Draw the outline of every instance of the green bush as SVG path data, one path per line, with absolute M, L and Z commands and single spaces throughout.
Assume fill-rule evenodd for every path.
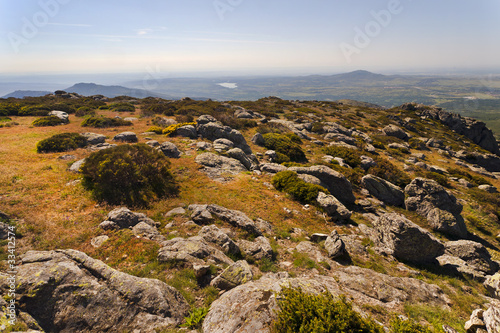
M 61 125 L 63 123 L 61 119 L 56 116 L 49 116 L 47 117 L 38 118 L 32 122 L 32 125 L 36 127 L 53 126 Z
M 65 103 L 57 103 L 51 106 L 52 110 L 63 111 L 69 114 L 72 114 L 76 112 L 76 108 L 72 105 Z
M 483 177 L 469 173 L 458 168 L 449 168 L 447 170 L 450 175 L 450 177 L 463 178 L 467 180 L 476 186 L 484 184 L 492 185 L 490 181 L 489 181 Z
M 42 117 L 43 116 L 47 116 L 52 109 L 52 108 L 49 107 L 44 105 L 38 105 L 34 106 L 22 106 L 18 113 L 18 116 L 38 116 Z
M 138 144 L 134 145 L 122 145 L 92 153 L 86 160 L 81 170 L 83 176 L 82 185 L 91 192 L 94 198 L 99 201 L 105 201 L 111 204 L 124 204 L 132 206 L 147 206 L 150 201 L 177 194 L 178 187 L 172 174 L 169 169 L 170 164 L 167 158 L 160 152 L 145 144 Z
M 104 128 L 111 127 L 129 126 L 133 125 L 132 122 L 123 120 L 123 119 L 118 118 L 98 117 L 89 117 L 82 122 L 81 126 L 84 127 Z
M 308 183 L 298 177 L 297 173 L 290 171 L 281 171 L 276 174 L 272 179 L 272 184 L 277 190 L 285 192 L 289 194 L 295 199 L 301 202 L 306 203 L 315 203 L 318 195 L 320 191 L 329 194 L 328 190 L 318 185 Z
M 341 146 L 330 146 L 324 148 L 324 153 L 331 156 L 335 157 L 339 157 L 343 159 L 345 163 L 354 168 L 361 165 L 361 157 L 360 159 L 361 154 L 356 150 L 349 148 Z
M 412 320 L 404 320 L 398 317 L 396 317 L 390 321 L 390 333 L 431 333 L 433 332 L 424 326 Z
M 369 173 L 386 180 L 402 188 L 403 188 L 411 182 L 411 178 L 404 172 L 402 171 L 390 162 L 384 159 L 380 158 L 374 158 L 377 164 L 369 169 L 368 172 Z
M 152 126 L 146 131 L 149 132 L 153 132 L 157 134 L 162 134 L 164 128 L 162 127 L 156 126 Z
M 364 318 L 352 309 L 352 305 L 346 301 L 345 297 L 335 299 L 330 293 L 326 292 L 317 295 L 307 294 L 303 292 L 300 288 L 295 289 L 284 286 L 276 297 L 278 304 L 277 318 L 272 327 L 272 332 L 281 333 L 332 333 L 336 332 L 349 333 L 382 333 L 385 331 L 370 318 Z
M 110 105 L 110 109 L 114 111 L 123 112 L 135 112 L 135 107 L 133 104 L 124 102 L 117 102 L 119 103 L 114 103 Z
M 96 111 L 93 109 L 87 106 L 83 106 L 81 107 L 80 107 L 76 110 L 75 115 L 78 117 L 90 116 L 94 116 L 96 115 Z
M 305 154 L 302 150 L 300 146 L 297 141 L 298 136 L 291 133 L 289 133 L 293 135 L 285 134 L 271 133 L 267 133 L 263 135 L 264 139 L 264 146 L 268 149 L 275 150 L 277 153 L 285 155 L 288 157 L 289 161 L 296 162 L 303 162 L 307 161 Z
M 49 138 L 39 141 L 36 148 L 38 153 L 61 152 L 72 150 L 85 147 L 87 143 L 87 139 L 79 134 L 77 133 L 60 133 L 62 134 L 57 134 Z

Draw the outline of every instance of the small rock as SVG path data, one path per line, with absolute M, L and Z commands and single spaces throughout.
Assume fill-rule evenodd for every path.
M 81 160 L 74 162 L 69 169 L 69 171 L 77 173 L 80 173 L 80 169 L 83 165 L 85 163 L 86 159 L 81 159 Z
M 164 215 L 167 217 L 168 217 L 176 215 L 182 215 L 186 213 L 186 211 L 185 209 L 181 207 L 177 207 L 169 211 Z
M 163 143 L 156 149 L 159 149 L 166 157 L 173 158 L 179 158 L 181 154 L 181 153 L 175 144 L 171 142 L 167 141 Z
M 310 236 L 310 240 L 315 243 L 320 243 L 318 242 L 325 241 L 329 236 L 330 235 L 319 233 L 315 233 Z
M 91 239 L 91 245 L 95 248 L 99 248 L 105 242 L 110 238 L 106 235 L 102 235 Z
M 338 233 L 334 230 L 327 238 L 324 244 L 325 248 L 327 251 L 330 258 L 335 259 L 345 254 L 346 251 L 344 242 L 343 242 Z
M 138 142 L 138 140 L 137 135 L 133 132 L 122 132 L 114 137 L 113 140 L 114 141 L 118 141 L 132 143 Z
M 215 287 L 222 290 L 229 290 L 234 288 L 240 285 L 252 280 L 253 274 L 250 266 L 245 260 L 241 260 L 236 262 L 227 268 L 218 276 L 213 280 L 210 284 Z

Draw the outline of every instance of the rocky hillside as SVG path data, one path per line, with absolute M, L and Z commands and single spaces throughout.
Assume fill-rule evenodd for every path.
M 434 332 L 498 332 L 500 318 L 500 175 L 499 147 L 492 133 L 483 123 L 428 106 L 407 103 L 392 110 L 355 102 L 288 101 L 273 97 L 252 101 L 228 102 L 181 100 L 87 97 L 58 90 L 57 94 L 34 98 L 0 100 L 0 216 L 1 260 L 0 287 L 2 291 L 0 324 L 2 331 L 79 332 L 273 332 L 282 304 L 282 289 L 291 287 L 313 295 L 328 293 L 351 304 L 355 312 L 373 319 L 378 326 L 397 332 L 394 319 Z M 133 174 L 112 180 L 114 188 L 99 198 L 89 189 L 87 172 L 97 153 L 117 151 L 122 145 L 137 145 L 167 160 L 176 185 L 166 197 L 161 190 L 141 192 L 141 197 L 107 196 L 130 184 Z M 107 181 L 126 160 L 106 160 Z

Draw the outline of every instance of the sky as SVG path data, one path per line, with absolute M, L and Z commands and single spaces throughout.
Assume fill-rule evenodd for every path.
M 0 0 L 0 74 L 128 73 L 136 72 L 155 76 L 187 72 L 199 73 L 204 72 L 260 74 L 269 73 L 299 73 L 320 74 L 344 72 L 361 69 L 383 72 L 411 71 L 415 70 L 500 69 L 500 1 L 494 0 L 224 0 Z

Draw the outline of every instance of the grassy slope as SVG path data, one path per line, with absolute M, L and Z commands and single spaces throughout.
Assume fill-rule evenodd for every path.
M 65 153 L 37 154 L 35 148 L 37 142 L 56 133 L 89 131 L 103 134 L 111 138 L 119 132 L 131 130 L 138 134 L 141 142 L 146 142 L 145 136 L 139 134 L 146 131 L 150 124 L 150 119 L 142 118 L 131 127 L 104 129 L 89 129 L 78 126 L 83 119 L 71 115 L 69 125 L 40 128 L 29 126 L 35 117 L 13 117 L 20 125 L 0 129 L 0 209 L 18 219 L 19 230 L 22 235 L 18 243 L 18 254 L 32 249 L 45 250 L 61 248 L 74 248 L 106 262 L 114 267 L 136 275 L 158 278 L 178 287 L 191 302 L 197 305 L 207 304 L 215 297 L 213 289 L 197 287 L 188 271 L 156 262 L 157 243 L 135 238 L 129 230 L 106 232 L 111 238 L 102 248 L 94 249 L 90 244 L 90 239 L 104 233 L 96 227 L 113 207 L 96 203 L 78 184 L 71 183 L 78 179 L 78 175 L 65 171 L 71 163 L 57 158 Z M 194 157 L 197 153 L 188 139 L 172 138 L 173 142 L 185 153 L 180 159 L 172 160 L 172 168 L 181 183 L 181 192 L 177 198 L 162 200 L 141 211 L 162 223 L 161 232 L 168 237 L 195 235 L 200 227 L 184 227 L 181 223 L 189 220 L 188 216 L 165 218 L 163 214 L 175 207 L 198 203 L 212 203 L 243 211 L 251 218 L 259 217 L 271 222 L 277 230 L 277 241 L 273 243 L 279 254 L 280 261 L 297 261 L 290 270 L 292 274 L 298 274 L 312 268 L 326 274 L 326 268 L 314 264 L 308 265 L 289 254 L 287 249 L 294 246 L 300 239 L 289 239 L 289 228 L 300 227 L 310 233 L 317 232 L 329 233 L 334 227 L 341 233 L 352 233 L 350 226 L 337 226 L 326 222 L 322 216 L 314 213 L 314 209 L 304 210 L 303 206 L 285 195 L 265 186 L 265 182 L 270 183 L 270 176 L 245 173 L 238 176 L 231 183 L 223 184 L 214 182 L 198 170 Z M 477 282 L 448 277 L 417 267 L 422 273 L 421 279 L 440 285 L 448 294 L 453 303 L 452 312 L 427 308 L 423 305 L 408 304 L 405 308 L 406 314 L 436 325 L 453 322 L 458 330 L 457 322 L 465 322 L 472 309 L 483 301 L 476 294 L 484 291 Z M 344 106 L 339 109 L 317 103 L 303 104 L 321 115 L 328 114 L 324 120 L 335 120 L 347 126 L 353 126 L 375 136 L 383 124 L 391 122 L 384 116 L 392 112 L 365 108 Z M 490 250 L 496 257 L 500 242 L 494 237 L 498 232 L 498 222 L 473 202 L 463 188 L 452 184 L 450 189 L 455 195 L 468 201 L 464 211 L 469 230 L 477 234 L 490 244 Z M 353 257 L 354 263 L 396 276 L 409 276 L 389 261 L 371 251 L 368 257 Z M 464 140 L 437 123 L 422 124 L 417 135 L 442 138 L 450 144 L 459 145 L 458 140 Z M 311 163 L 319 162 L 322 155 L 321 148 L 305 141 L 302 146 Z M 427 163 L 449 168 L 455 163 L 434 152 L 425 152 L 428 157 Z M 379 154 L 389 159 L 401 169 L 407 154 L 380 150 Z M 426 221 L 402 209 L 394 209 L 427 228 Z M 68 153 L 82 158 L 90 154 L 85 148 Z M 353 221 L 369 224 L 360 212 L 355 212 Z M 244 132 L 248 142 L 256 130 L 250 129 Z M 170 221 L 175 222 L 175 227 L 167 231 L 164 227 Z M 166 137 L 153 134 L 152 139 L 162 142 Z M 98 111 L 103 115 L 114 116 L 119 114 L 109 111 Z M 264 148 L 252 145 L 253 152 L 265 152 Z M 500 188 L 499 180 L 487 179 L 494 185 Z M 297 212 L 290 215 L 284 211 L 285 207 Z M 477 221 L 469 216 L 482 219 L 481 225 L 477 226 Z M 362 197 L 360 189 L 356 187 L 356 196 Z M 378 309 L 367 309 L 376 315 Z M 120 114 L 120 116 L 139 115 L 135 114 Z M 271 269 L 280 269 L 275 264 Z

